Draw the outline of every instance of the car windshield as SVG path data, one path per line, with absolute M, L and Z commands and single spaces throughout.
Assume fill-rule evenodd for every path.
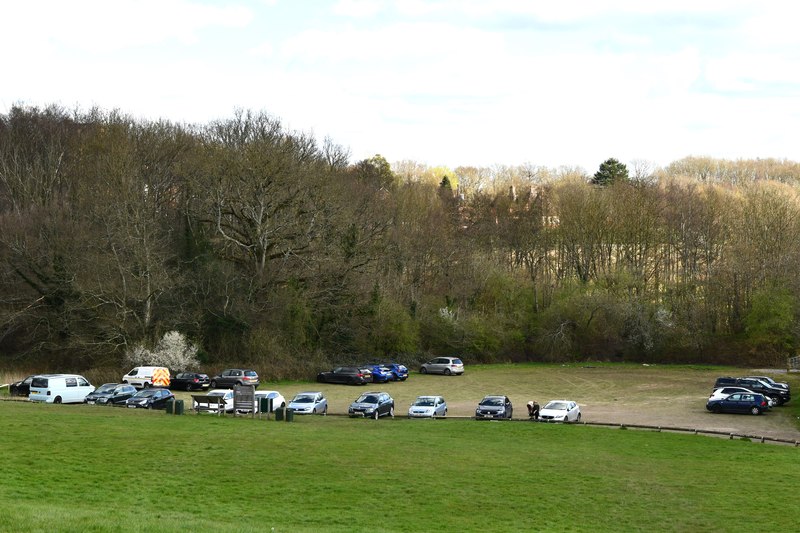
M 293 402 L 298 403 L 313 403 L 314 399 L 314 397 L 309 395 L 297 395 L 293 400 Z
M 138 398 L 147 398 L 155 396 L 158 391 L 153 389 L 148 389 L 150 390 L 145 390 L 137 392 L 135 396 Z
M 480 403 L 480 405 L 493 406 L 501 406 L 505 403 L 504 402 L 503 398 L 499 397 L 488 397 L 483 399 Z
M 213 391 L 208 394 L 208 396 L 216 396 L 225 397 L 228 393 L 224 391 Z
M 378 403 L 378 399 L 376 396 L 372 395 L 363 395 L 358 398 L 357 403 L 367 403 L 371 404 Z
M 567 410 L 567 404 L 566 402 L 556 401 L 552 401 L 545 405 L 544 409 L 557 410 Z
M 423 397 L 424 398 L 419 398 L 415 401 L 414 405 L 417 406 L 433 406 L 434 404 L 434 400 L 433 398 Z
M 112 383 L 110 384 L 104 384 L 97 388 L 94 392 L 97 393 L 105 393 L 113 391 L 117 385 L 117 384 Z

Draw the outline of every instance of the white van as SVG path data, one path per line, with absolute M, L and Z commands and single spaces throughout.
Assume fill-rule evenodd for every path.
M 87 395 L 95 390 L 95 387 L 90 384 L 83 376 L 70 374 L 48 374 L 34 376 L 31 382 L 29 400 L 36 402 L 57 403 L 82 403 Z
M 132 385 L 138 388 L 148 388 L 154 386 L 165 387 L 169 387 L 170 383 L 170 375 L 169 371 L 166 367 L 148 366 L 142 366 L 134 368 L 122 377 L 122 383 Z

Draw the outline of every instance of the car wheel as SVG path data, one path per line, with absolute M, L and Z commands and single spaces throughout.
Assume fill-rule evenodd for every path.
M 327 405 L 326 405 L 323 410 L 322 413 L 323 416 L 326 416 L 327 415 L 327 411 L 328 411 Z
M 389 414 L 390 417 L 394 418 L 394 406 L 390 407 Z
M 146 389 L 150 388 L 151 384 L 147 382 L 146 381 L 143 385 L 143 388 Z
M 420 373 L 423 374 L 427 374 L 427 368 L 423 367 L 420 369 Z
M 581 418 L 581 413 L 578 413 L 576 420 L 576 422 L 580 422 Z
M 62 402 L 62 398 L 60 396 L 56 396 L 54 399 L 53 403 L 57 404 L 61 404 Z
M 192 384 L 188 383 L 186 385 L 186 391 L 191 391 L 191 385 Z
M 447 415 L 447 409 L 445 409 L 444 414 L 441 416 L 446 417 Z
M 761 410 L 759 407 L 755 406 L 753 406 L 750 410 L 751 414 L 754 415 L 759 415 L 761 414 Z
M 214 380 L 213 379 L 210 383 L 210 388 L 214 389 L 217 388 L 217 382 Z
M 451 376 L 451 370 L 448 368 L 447 367 L 444 371 L 444 374 L 449 376 L 450 374 Z
M 720 414 L 721 412 L 721 406 L 718 404 L 714 404 L 711 409 L 712 413 L 716 414 Z
M 373 414 L 374 421 L 379 419 L 379 413 L 378 409 L 376 409 Z

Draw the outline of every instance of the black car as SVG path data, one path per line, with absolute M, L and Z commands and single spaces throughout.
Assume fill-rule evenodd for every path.
M 512 419 L 513 409 L 512 403 L 507 396 L 499 395 L 488 395 L 481 400 L 476 409 L 475 416 L 477 420 L 486 419 Z
M 365 417 L 372 418 L 376 420 L 382 416 L 387 416 L 394 417 L 394 400 L 388 393 L 382 392 L 368 392 L 359 396 L 349 407 L 348 411 L 349 417 Z
M 360 368 L 353 366 L 345 366 L 341 367 L 337 367 L 328 372 L 322 372 L 317 375 L 317 381 L 321 383 L 335 383 L 342 384 L 363 385 L 371 381 L 372 376 Z
M 9 387 L 9 392 L 11 396 L 29 396 L 30 390 L 30 386 L 32 379 L 36 376 L 31 375 L 22 380 L 12 383 Z
M 759 415 L 770 408 L 766 397 L 760 394 L 752 393 L 739 392 L 720 399 L 714 399 L 707 402 L 706 408 L 713 413 L 747 413 L 755 415 Z
M 125 404 L 126 400 L 136 394 L 137 390 L 134 386 L 127 384 L 107 383 L 102 385 L 87 395 L 84 399 L 84 403 L 90 404 L 107 405 L 121 405 Z
M 744 387 L 756 393 L 773 398 L 777 401 L 778 405 L 782 405 L 791 399 L 791 395 L 789 391 L 785 389 L 771 386 L 766 382 L 759 379 L 749 378 L 739 378 L 736 385 Z
M 168 400 L 174 399 L 174 395 L 169 390 L 161 388 L 150 388 L 141 390 L 131 397 L 126 400 L 125 406 L 129 408 L 164 409 Z
M 227 369 L 212 378 L 209 386 L 213 389 L 218 388 L 232 388 L 237 385 L 251 385 L 258 389 L 260 383 L 258 374 L 253 369 Z
M 171 378 L 170 385 L 170 389 L 177 390 L 184 390 L 188 391 L 193 390 L 201 390 L 210 386 L 210 379 L 208 375 L 203 373 L 187 372 L 182 372 Z

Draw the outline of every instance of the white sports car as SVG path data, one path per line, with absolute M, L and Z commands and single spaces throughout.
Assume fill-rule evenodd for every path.
M 580 408 L 576 402 L 567 400 L 552 400 L 545 405 L 540 411 L 539 416 L 539 421 L 552 422 L 562 422 L 567 423 L 580 421 L 581 417 Z

